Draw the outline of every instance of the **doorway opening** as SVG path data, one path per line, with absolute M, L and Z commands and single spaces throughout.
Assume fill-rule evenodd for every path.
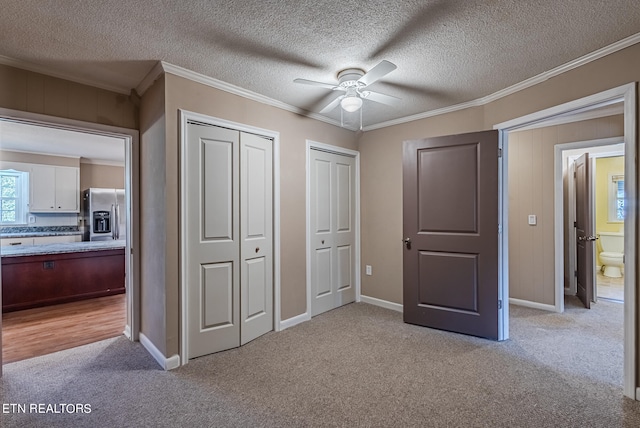
M 575 271 L 578 269 L 575 251 L 576 233 L 573 226 L 576 216 L 576 188 L 574 178 L 575 161 L 578 157 L 588 153 L 591 180 L 589 186 L 592 197 L 588 215 L 592 220 L 591 229 L 595 238 L 592 265 L 593 300 L 595 304 L 600 298 L 622 303 L 624 299 L 624 223 L 625 219 L 624 200 L 624 145 L 622 136 L 564 144 L 556 146 L 556 162 L 562 162 L 564 185 L 563 195 L 564 229 L 565 244 L 564 249 L 565 295 L 575 295 L 577 291 Z
M 635 318 L 637 308 L 636 297 L 636 222 L 638 214 L 636 204 L 637 198 L 636 179 L 636 145 L 637 141 L 636 128 L 636 83 L 626 85 L 495 125 L 493 129 L 499 129 L 503 153 L 500 169 L 502 223 L 500 274 L 499 279 L 503 293 L 509 293 L 509 220 L 510 220 L 508 184 L 509 170 L 509 133 L 536 124 L 553 119 L 565 119 L 580 113 L 585 113 L 616 104 L 623 104 L 623 120 L 625 157 L 624 166 L 625 177 L 624 202 L 625 217 L 624 228 L 624 254 L 627 261 L 624 265 L 624 277 L 628 286 L 624 288 L 624 395 L 636 400 L 636 377 L 637 349 Z M 555 263 L 553 303 L 543 303 L 547 309 L 554 309 L 558 312 L 564 311 L 564 263 Z M 564 238 L 563 216 L 556 211 L 553 218 L 554 244 L 555 254 L 563 254 Z M 555 169 L 554 177 L 555 183 L 562 182 L 561 170 Z M 562 205 L 561 195 L 559 202 L 557 192 L 555 205 Z
M 24 176 L 23 197 L 18 203 L 25 206 L 24 215 L 14 220 L 10 215 L 2 225 L 3 245 L 0 249 L 2 263 L 3 317 L 8 320 L 2 327 L 11 329 L 4 338 L 2 350 L 12 348 L 12 342 L 27 332 L 26 323 L 59 323 L 49 325 L 49 331 L 59 325 L 60 338 L 50 347 L 36 336 L 28 338 L 34 345 L 31 351 L 18 353 L 18 359 L 28 358 L 105 339 L 100 327 L 107 319 L 116 336 L 123 333 L 131 340 L 137 340 L 139 325 L 139 291 L 137 281 L 137 255 L 131 250 L 137 247 L 137 186 L 138 130 L 121 128 L 5 109 L 0 109 L 0 115 L 2 162 L 15 170 L 21 170 Z M 88 233 L 92 228 L 91 212 L 86 212 L 85 191 L 90 188 L 121 188 L 125 196 L 102 210 L 110 220 L 108 229 L 103 227 L 104 239 L 90 239 Z M 82 329 L 91 332 L 75 340 L 72 329 Z M 41 263 L 48 275 L 27 268 Z M 22 292 L 25 285 L 33 288 L 29 298 Z M 7 241 L 8 237 L 19 235 L 18 244 Z M 72 320 L 81 314 L 87 317 L 85 321 Z M 15 357 L 3 359 L 3 363 L 16 361 Z M 14 292 L 17 286 L 23 287 L 19 292 Z M 41 330 L 47 333 L 47 324 Z M 118 214 L 123 221 L 117 223 Z

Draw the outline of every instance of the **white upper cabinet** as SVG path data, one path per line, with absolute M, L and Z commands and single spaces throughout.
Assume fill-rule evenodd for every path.
M 44 212 L 79 212 L 79 168 L 71 167 L 65 167 L 33 164 L 31 167 L 30 182 L 30 196 L 29 211 L 33 213 Z

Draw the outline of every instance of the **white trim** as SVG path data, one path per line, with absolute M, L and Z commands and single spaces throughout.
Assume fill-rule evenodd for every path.
M 55 154 L 44 152 L 32 151 L 13 149 L 4 149 L 0 148 L 3 152 L 18 153 L 26 153 L 36 155 L 41 155 L 45 156 L 65 158 L 74 159 L 79 159 L 77 160 L 83 159 L 79 156 L 68 155 L 60 154 Z M 4 118 L 0 118 L 0 120 L 4 120 Z M 10 119 L 9 121 L 15 121 Z
M 640 42 L 640 32 L 569 62 L 550 70 L 537 75 L 511 86 L 484 97 L 460 104 L 405 117 L 399 118 L 393 120 L 382 122 L 364 127 L 362 131 L 368 131 L 400 124 L 478 106 L 482 106 L 538 84 L 576 68 L 631 46 Z
M 93 79 L 85 79 L 69 73 L 54 71 L 53 72 L 51 67 L 22 60 L 11 58 L 0 54 L 0 64 L 6 65 L 12 67 L 30 71 L 41 74 L 94 87 L 122 94 L 129 95 L 130 93 L 130 89 L 114 85 L 106 84 Z
M 168 358 L 166 358 L 162 352 L 141 332 L 139 335 L 140 342 L 147 351 L 151 354 L 161 367 L 165 370 L 171 370 L 180 367 L 180 358 L 178 355 L 174 355 Z
M 65 130 L 119 138 L 124 140 L 125 146 L 125 187 L 128 207 L 125 256 L 126 285 L 127 322 L 125 329 L 128 338 L 133 341 L 138 340 L 139 330 L 140 293 L 139 274 L 139 257 L 138 202 L 134 198 L 139 198 L 139 191 L 137 178 L 138 174 L 139 134 L 138 130 L 46 115 L 4 108 L 0 108 L 0 120 L 7 120 Z
M 281 293 L 281 258 L 280 199 L 280 136 L 279 132 L 239 123 L 190 111 L 179 109 L 180 161 L 181 174 L 180 179 L 180 215 L 181 219 L 186 219 L 186 211 L 185 196 L 187 191 L 184 176 L 187 169 L 185 153 L 185 146 L 187 139 L 187 121 L 192 120 L 211 125 L 271 138 L 273 142 L 273 200 L 274 220 L 273 243 L 274 291 L 274 331 L 282 330 L 280 297 Z M 181 268 L 180 281 L 181 307 L 181 323 L 180 360 L 182 365 L 188 364 L 188 329 L 187 306 L 186 269 Z M 181 238 L 180 243 L 180 266 L 186 266 L 186 222 L 182 221 L 180 227 Z
M 618 115 L 622 115 L 624 111 L 622 103 L 617 103 L 612 105 L 597 109 L 590 110 L 565 116 L 559 116 L 546 120 L 541 123 L 534 123 L 530 125 L 519 128 L 519 131 L 529 130 L 543 127 L 547 127 L 588 120 Z
M 498 129 L 503 133 L 505 144 L 508 137 L 508 132 L 536 122 L 541 122 L 554 116 L 569 114 L 575 112 L 584 111 L 618 102 L 624 101 L 625 174 L 627 178 L 625 192 L 626 199 L 625 207 L 628 211 L 625 217 L 624 230 L 625 236 L 631 239 L 625 239 L 625 259 L 634 262 L 625 263 L 624 269 L 625 283 L 632 285 L 624 288 L 624 393 L 629 398 L 636 399 L 637 345 L 636 333 L 637 329 L 636 322 L 637 304 L 636 300 L 637 286 L 636 262 L 637 241 L 636 232 L 638 216 L 638 209 L 637 205 L 638 191 L 636 187 L 637 173 L 637 140 L 636 82 L 614 88 L 589 96 L 498 124 L 494 125 L 494 129 Z M 563 292 L 559 296 L 556 288 L 556 299 L 563 299 Z
M 498 146 L 502 153 L 498 160 L 498 258 L 498 301 L 502 302 L 502 306 L 498 310 L 498 341 L 503 341 L 509 339 L 509 305 L 506 304 L 509 294 L 509 242 L 508 238 L 509 226 L 508 211 L 508 203 L 509 199 L 507 183 L 508 169 L 508 146 L 503 139 L 503 133 L 498 133 Z
M 392 302 L 385 300 L 363 295 L 361 295 L 361 302 L 381 307 L 403 313 L 403 305 L 398 303 Z
M 553 312 L 558 312 L 555 305 L 544 304 L 536 302 L 518 299 L 513 298 L 509 298 L 509 303 L 515 305 L 536 309 Z
M 305 160 L 306 178 L 306 235 L 306 293 L 307 299 L 306 308 L 306 312 L 312 314 L 311 283 L 311 233 L 310 229 L 311 225 L 311 204 L 310 197 L 311 193 L 310 166 L 310 151 L 314 149 L 355 158 L 355 216 L 356 220 L 355 229 L 355 302 L 361 302 L 361 254 L 360 235 L 361 231 L 360 196 L 360 152 L 307 139 L 306 142 Z
M 280 331 L 290 328 L 302 323 L 310 320 L 311 318 L 310 314 L 306 311 L 305 313 L 292 317 L 286 320 L 281 321 L 280 324 Z
M 140 98 L 153 84 L 164 72 L 162 61 L 158 61 L 152 68 L 148 73 L 136 87 L 135 90 Z
M 81 157 L 79 161 L 81 165 L 82 164 L 100 165 L 109 166 L 124 167 L 126 163 L 118 161 L 106 160 L 94 158 L 87 158 Z
M 340 122 L 319 114 L 311 112 L 274 99 L 246 89 L 231 84 L 166 62 L 161 61 L 162 68 L 164 72 L 177 76 L 211 87 L 254 101 L 281 109 L 316 120 L 340 127 Z
M 538 84 L 571 70 L 626 48 L 640 42 L 640 33 L 635 34 L 564 64 L 489 95 L 474 100 L 443 108 L 378 123 L 363 127 L 361 131 L 368 131 L 405 123 L 465 109 L 484 105 Z M 140 82 L 136 87 L 136 91 L 141 97 L 163 72 L 175 75 L 255 101 L 272 106 L 336 126 L 342 126 L 339 122 L 322 115 L 314 113 L 219 80 L 163 61 L 159 61 Z M 106 84 L 87 79 L 82 79 L 63 73 L 52 72 L 50 67 L 15 59 L 0 55 L 0 63 L 10 66 L 60 78 L 71 81 L 128 95 L 131 89 Z

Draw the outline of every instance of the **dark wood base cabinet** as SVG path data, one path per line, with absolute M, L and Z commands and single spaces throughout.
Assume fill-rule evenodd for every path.
M 45 255 L 2 257 L 2 312 L 8 312 L 116 294 L 125 293 L 125 264 L 124 249 L 94 251 Z

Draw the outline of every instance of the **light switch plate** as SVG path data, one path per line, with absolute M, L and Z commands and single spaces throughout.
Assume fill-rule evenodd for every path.
M 528 218 L 528 224 L 531 225 L 536 225 L 537 223 L 537 216 L 535 215 L 529 215 Z
M 30 223 L 31 224 L 36 222 L 36 220 L 35 216 L 31 215 L 29 215 L 28 218 L 28 223 Z

